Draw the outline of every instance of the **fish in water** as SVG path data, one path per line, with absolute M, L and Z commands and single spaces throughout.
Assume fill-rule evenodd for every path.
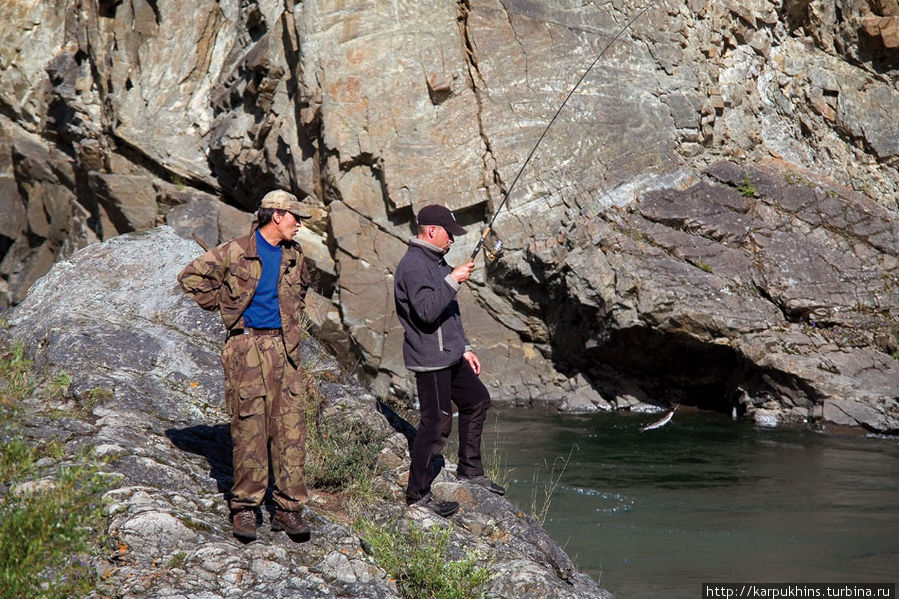
M 672 418 L 675 412 L 678 408 L 680 404 L 674 404 L 672 408 L 668 411 L 664 417 L 657 421 L 645 426 L 640 428 L 639 431 L 642 432 L 649 430 L 657 429 L 662 427 L 666 425 Z

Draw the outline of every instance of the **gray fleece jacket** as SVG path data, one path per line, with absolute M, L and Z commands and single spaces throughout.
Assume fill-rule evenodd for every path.
M 405 332 L 403 348 L 404 361 L 407 368 L 418 373 L 443 369 L 455 364 L 470 347 L 463 329 L 456 295 L 461 286 L 451 276 L 452 269 L 444 260 L 444 252 L 440 248 L 417 238 L 410 238 L 406 253 L 397 266 L 394 287 L 396 312 Z

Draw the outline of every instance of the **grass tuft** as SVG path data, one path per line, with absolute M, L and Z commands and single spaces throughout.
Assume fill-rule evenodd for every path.
M 5 381 L 6 385 L 0 392 L 0 401 L 4 406 L 14 405 L 30 395 L 34 388 L 33 381 L 32 367 L 33 361 L 25 356 L 24 347 L 20 340 L 16 340 L 11 346 L 0 344 L 0 380 Z
M 752 197 L 756 194 L 756 190 L 749 177 L 747 172 L 737 187 L 737 189 L 743 197 Z
M 307 434 L 306 445 L 307 455 L 305 464 L 307 480 L 313 488 L 343 492 L 352 498 L 365 499 L 375 495 L 375 479 L 380 473 L 378 457 L 387 435 L 374 429 L 362 420 L 351 420 L 347 421 L 323 417 L 324 397 L 312 384 L 307 394 L 306 425 Z
M 486 591 L 479 590 L 494 577 L 487 566 L 483 565 L 486 558 L 480 552 L 470 551 L 464 557 L 454 560 L 448 559 L 447 548 L 452 528 L 435 525 L 425 530 L 411 523 L 408 531 L 401 531 L 395 522 L 384 527 L 366 519 L 360 519 L 355 526 L 361 534 L 364 546 L 377 562 L 394 580 L 402 596 L 406 599 L 480 599 L 486 597 Z
M 566 457 L 557 456 L 550 467 L 544 460 L 544 466 L 546 466 L 548 473 L 548 478 L 541 483 L 539 467 L 534 474 L 534 485 L 531 506 L 531 514 L 539 523 L 542 527 L 544 525 L 555 493 L 574 452 L 579 448 L 573 445 Z M 538 499 L 538 492 L 537 490 L 541 485 L 543 489 L 543 495 L 542 499 Z

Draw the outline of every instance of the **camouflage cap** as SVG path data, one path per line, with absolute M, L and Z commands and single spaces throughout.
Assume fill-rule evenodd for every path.
M 304 213 L 302 206 L 296 196 L 286 191 L 278 189 L 268 192 L 262 199 L 259 208 L 265 208 L 288 211 L 298 218 L 309 219 L 310 215 Z

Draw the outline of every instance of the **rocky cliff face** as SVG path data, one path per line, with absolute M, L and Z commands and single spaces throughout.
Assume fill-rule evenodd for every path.
M 688 0 L 682 3 L 658 2 L 632 23 L 585 78 L 527 167 L 494 226 L 506 249 L 497 262 L 483 263 L 461 297 L 468 330 L 486 365 L 485 377 L 495 398 L 523 402 L 546 401 L 571 409 L 643 407 L 671 399 L 770 418 L 820 418 L 885 430 L 897 430 L 897 221 L 899 182 L 899 7 L 894 0 L 754 0 L 746 2 Z M 187 13 L 175 2 L 70 0 L 65 3 L 13 2 L 0 6 L 0 185 L 1 289 L 13 304 L 52 263 L 91 242 L 162 223 L 216 242 L 246 228 L 260 192 L 278 184 L 303 195 L 316 216 L 302 241 L 317 267 L 321 331 L 381 392 L 406 393 L 411 384 L 400 358 L 401 331 L 392 312 L 391 273 L 410 234 L 414 211 L 430 201 L 448 204 L 472 233 L 458 240 L 449 260 L 464 260 L 553 113 L 585 68 L 645 3 L 587 3 L 481 0 L 404 2 L 200 1 Z
M 105 460 L 104 470 L 114 481 L 109 492 L 109 554 L 90 557 L 92 566 L 101 572 L 102 595 L 118 597 L 346 597 L 400 599 L 397 585 L 367 552 L 340 498 L 323 488 L 313 488 L 305 514 L 312 524 L 312 540 L 299 544 L 267 527 L 272 505 L 264 504 L 260 539 L 245 546 L 232 539 L 224 493 L 231 487 L 230 420 L 223 408 L 223 382 L 219 356 L 224 331 L 217 315 L 202 310 L 180 292 L 175 277 L 181 267 L 201 253 L 200 247 L 163 227 L 124 236 L 78 251 L 40 280 L 25 301 L 9 312 L 3 337 L 21 339 L 39 371 L 53 375 L 64 371 L 72 381 L 66 390 L 49 398 L 38 392 L 21 407 L 15 433 L 35 444 L 56 441 L 71 455 L 89 449 Z M 554 597 L 561 599 L 608 598 L 612 596 L 576 570 L 570 559 L 534 520 L 510 503 L 480 488 L 457 483 L 449 464 L 434 486 L 434 494 L 459 501 L 463 508 L 450 520 L 439 519 L 423 508 L 406 508 L 403 499 L 409 460 L 407 437 L 390 426 L 370 393 L 351 382 L 318 343 L 310 339 L 303 344 L 303 363 L 311 386 L 325 397 L 321 418 L 342 433 L 342 447 L 350 445 L 350 432 L 364 426 L 387 438 L 377 457 L 381 473 L 371 483 L 376 490 L 362 507 L 368 519 L 383 524 L 450 527 L 449 551 L 454 560 L 468 551 L 477 552 L 494 577 L 484 588 L 497 598 Z

